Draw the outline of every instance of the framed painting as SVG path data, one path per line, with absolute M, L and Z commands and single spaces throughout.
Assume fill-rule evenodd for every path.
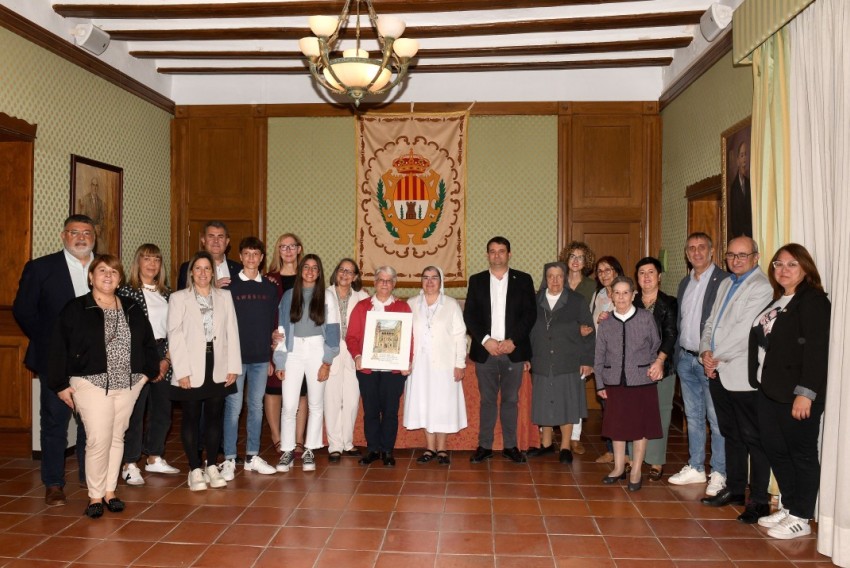
M 123 178 L 123 168 L 118 167 L 75 155 L 71 155 L 71 163 L 70 214 L 85 214 L 93 220 L 96 234 L 95 251 L 99 254 L 111 254 L 120 257 L 121 253 Z
M 410 359 L 412 343 L 412 313 L 385 312 L 369 311 L 366 318 L 361 366 L 367 369 L 395 370 L 404 371 L 410 369 Z
M 722 162 L 723 246 L 731 238 L 744 235 L 752 237 L 753 233 L 752 216 L 752 196 L 750 182 L 751 117 L 747 117 L 723 132 L 721 136 L 722 152 Z

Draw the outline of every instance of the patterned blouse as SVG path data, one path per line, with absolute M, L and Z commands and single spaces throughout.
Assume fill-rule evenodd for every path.
M 122 309 L 104 309 L 104 326 L 107 362 L 107 372 L 84 377 L 93 384 L 106 390 L 130 389 L 145 377 L 142 373 L 131 373 L 130 355 L 131 341 L 129 328 Z

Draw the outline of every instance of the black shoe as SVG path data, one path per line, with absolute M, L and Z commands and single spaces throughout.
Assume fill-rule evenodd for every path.
M 602 478 L 602 483 L 607 484 L 613 484 L 620 480 L 626 479 L 627 474 L 624 472 L 618 476 L 606 476 Z
M 103 503 L 110 512 L 115 513 L 119 513 L 125 511 L 125 503 L 117 497 L 107 500 L 103 497 Z
M 740 514 L 737 518 L 739 522 L 747 524 L 754 524 L 758 522 L 759 518 L 770 515 L 770 506 L 771 505 L 751 502 L 746 505 L 744 512 Z
M 349 457 L 355 457 L 360 458 L 361 456 L 360 451 L 355 448 L 351 448 L 353 449 L 345 450 L 342 452 L 342 456 Z
M 566 449 L 562 449 L 559 453 L 559 462 L 562 464 L 569 464 L 573 463 L 573 454 L 571 450 Z
M 474 464 L 482 463 L 484 461 L 493 458 L 493 453 L 492 449 L 482 448 L 484 447 L 479 446 L 471 457 L 470 462 Z
M 730 504 L 735 505 L 745 505 L 745 496 L 742 494 L 732 494 L 728 488 L 725 488 L 716 495 L 712 497 L 706 497 L 700 500 L 702 504 L 714 507 L 722 507 Z
M 634 483 L 630 481 L 629 481 L 627 486 L 628 490 L 628 491 L 633 492 L 639 491 L 642 487 L 642 477 L 638 482 Z
M 535 457 L 553 453 L 555 452 L 555 447 L 554 442 L 548 446 L 536 447 L 529 448 L 526 453 L 526 457 Z
M 383 463 L 385 467 L 395 467 L 396 461 L 394 457 L 392 452 L 384 452 L 381 456 Z
M 376 452 L 372 451 L 374 452 L 369 452 L 360 459 L 358 463 L 361 465 L 367 466 L 381 458 L 380 452 Z
M 329 463 L 339 463 L 341 459 L 341 453 L 336 451 L 330 453 L 328 459 Z
M 451 459 L 446 451 L 438 451 L 437 456 L 438 464 L 447 466 L 451 464 Z
M 428 449 L 424 451 L 423 455 L 419 457 L 416 461 L 419 464 L 426 464 L 430 462 L 435 459 L 437 455 L 434 451 Z
M 526 463 L 527 461 L 526 457 L 523 453 L 519 451 L 517 447 L 513 447 L 502 450 L 502 456 L 516 463 Z
M 103 514 L 103 503 L 90 503 L 87 507 L 84 512 L 85 516 L 94 519 L 101 517 Z

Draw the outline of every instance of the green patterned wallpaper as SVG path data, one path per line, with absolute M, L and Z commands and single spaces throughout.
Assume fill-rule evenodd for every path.
M 721 170 L 721 132 L 752 113 L 752 67 L 733 67 L 731 51 L 662 111 L 663 134 L 662 153 L 662 247 L 668 251 L 668 275 L 664 278 L 662 287 L 667 292 L 675 295 L 679 280 L 687 273 L 683 249 L 687 233 L 687 203 L 685 192 L 688 186 L 707 177 L 719 174 Z
M 512 267 L 531 273 L 536 282 L 542 272 L 542 265 L 557 256 L 557 116 L 472 116 L 470 122 L 467 216 L 467 260 L 470 273 L 486 269 L 485 243 L 492 235 L 501 234 L 511 240 L 513 252 Z M 295 232 L 304 241 L 306 250 L 317 253 L 331 267 L 342 256 L 354 254 L 355 128 L 352 118 L 271 118 L 268 125 L 268 195 L 267 238 L 272 243 L 282 232 Z M 465 297 L 466 288 L 449 289 L 449 295 Z
M 0 111 L 38 126 L 35 153 L 33 256 L 38 257 L 59 250 L 61 223 L 69 213 L 70 155 L 75 154 L 124 168 L 122 257 L 127 268 L 137 245 L 148 241 L 159 244 L 165 256 L 165 267 L 170 261 L 170 115 L 116 86 L 0 27 Z

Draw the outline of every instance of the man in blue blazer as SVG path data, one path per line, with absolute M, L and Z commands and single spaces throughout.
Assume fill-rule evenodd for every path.
M 505 237 L 496 236 L 487 243 L 489 270 L 470 276 L 466 302 L 464 308 L 464 320 L 471 339 L 470 357 L 475 363 L 480 395 L 480 420 L 479 445 L 471 459 L 471 463 L 479 463 L 492 457 L 494 431 L 497 415 L 501 418 L 503 441 L 503 456 L 517 463 L 526 462 L 525 456 L 517 447 L 518 398 L 521 385 L 524 365 L 531 357 L 530 332 L 536 320 L 535 292 L 531 275 L 508 268 L 511 252 L 510 243 Z M 498 395 L 501 394 L 501 406 L 497 408 Z
M 72 410 L 46 384 L 50 337 L 59 313 L 70 300 L 89 293 L 88 268 L 94 257 L 95 229 L 93 221 L 85 215 L 72 215 L 66 219 L 60 236 L 64 246 L 62 251 L 31 260 L 25 265 L 13 305 L 13 314 L 29 341 L 24 363 L 40 378 L 40 415 L 41 477 L 46 488 L 45 503 L 49 506 L 64 505 L 66 500 L 63 488 L 68 426 Z M 80 483 L 85 484 L 85 432 L 81 421 L 77 417 L 77 432 L 76 453 L 78 461 Z
M 695 232 L 688 236 L 684 252 L 693 270 L 680 281 L 677 294 L 680 308 L 677 323 L 679 334 L 674 355 L 674 360 L 679 378 L 688 427 L 689 461 L 680 471 L 669 478 L 669 483 L 676 485 L 705 484 L 708 479 L 707 495 L 714 496 L 726 486 L 725 442 L 719 427 L 713 403 L 710 395 L 708 379 L 699 360 L 699 345 L 704 327 L 713 307 L 719 286 L 730 275 L 714 263 L 714 250 L 711 237 L 703 232 Z M 706 420 L 711 432 L 711 475 L 707 478 L 705 470 Z
M 202 248 L 211 254 L 216 264 L 216 280 L 219 288 L 227 288 L 232 280 L 243 268 L 241 264 L 226 257 L 227 250 L 230 243 L 230 236 L 225 224 L 221 221 L 213 220 L 207 222 L 203 228 L 203 234 L 200 240 Z M 180 265 L 177 290 L 181 290 L 186 287 L 187 281 L 188 261 Z

